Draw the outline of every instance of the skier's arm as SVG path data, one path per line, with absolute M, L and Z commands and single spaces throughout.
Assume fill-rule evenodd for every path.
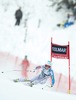
M 43 65 L 42 65 L 35 67 L 35 69 L 42 69 L 46 66 Z
M 54 73 L 52 69 L 51 71 L 51 76 L 50 74 L 52 81 L 51 86 L 53 86 L 55 82 L 54 75 Z
M 51 71 L 51 77 L 53 78 L 54 77 L 54 73 L 52 69 Z
M 40 66 L 38 66 L 34 68 L 33 71 L 34 72 L 42 67 Z
M 42 66 L 38 66 L 34 69 L 37 70 L 35 69 L 40 69 L 41 67 Z

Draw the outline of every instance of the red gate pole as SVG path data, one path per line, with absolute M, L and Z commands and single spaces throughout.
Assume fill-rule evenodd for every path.
M 51 59 L 50 59 L 52 63 L 52 37 L 51 38 L 51 56 L 50 54 L 51 58 Z
M 69 45 L 68 50 L 68 63 L 69 75 L 69 83 L 68 92 L 70 95 L 70 44 L 68 40 L 68 47 Z

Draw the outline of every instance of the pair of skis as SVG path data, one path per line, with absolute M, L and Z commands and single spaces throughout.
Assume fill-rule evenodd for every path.
M 22 80 L 20 79 L 16 79 L 12 81 L 16 82 L 15 83 L 19 82 L 23 82 L 24 84 L 24 85 L 32 87 L 35 85 L 29 80 L 27 79 Z M 51 85 L 46 85 L 41 88 L 42 90 L 46 88 L 46 87 L 50 88 L 54 87 Z
M 20 82 L 22 82 L 26 85 L 27 85 L 31 87 L 33 87 L 34 84 L 29 80 L 27 79 L 17 79 L 13 80 L 15 83 Z

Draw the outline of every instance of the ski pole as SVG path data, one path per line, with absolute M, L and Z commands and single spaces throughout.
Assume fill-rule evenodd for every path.
M 35 70 L 26 70 L 24 71 L 30 72 L 35 72 Z M 12 70 L 15 71 L 22 71 L 24 70 Z
M 3 71 L 0 73 L 6 73 L 14 71 L 23 71 L 21 70 L 9 70 L 7 71 Z M 35 70 L 26 70 L 24 71 L 31 72 L 35 72 Z

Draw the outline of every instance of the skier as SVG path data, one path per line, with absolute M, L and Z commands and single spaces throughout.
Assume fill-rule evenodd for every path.
M 27 70 L 29 66 L 30 65 L 28 60 L 26 55 L 24 59 L 21 63 L 22 69 L 22 76 L 26 78 L 27 76 Z
M 51 67 L 51 62 L 49 61 L 48 60 L 47 64 L 46 64 L 42 66 L 38 66 L 34 69 L 36 70 L 41 68 L 42 69 L 40 74 L 30 80 L 30 84 L 28 84 L 32 87 L 34 85 L 39 83 L 42 84 L 46 83 L 47 79 L 50 78 L 51 78 L 51 86 L 52 88 L 55 82 L 54 75 L 54 73 Z
M 20 25 L 20 21 L 22 18 L 23 14 L 21 10 L 21 6 L 15 13 L 16 22 L 15 25 Z

